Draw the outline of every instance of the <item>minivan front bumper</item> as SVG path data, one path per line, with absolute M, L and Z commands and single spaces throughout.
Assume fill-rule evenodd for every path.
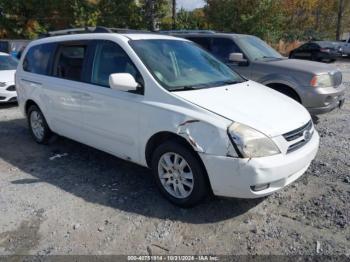
M 273 156 L 248 159 L 209 155 L 204 153 L 199 154 L 206 168 L 209 178 L 213 193 L 218 196 L 244 198 L 259 198 L 273 193 L 288 185 L 300 177 L 307 169 L 317 153 L 319 144 L 319 136 L 316 129 L 313 136 L 308 143 L 301 148 L 293 152 L 286 154 L 281 154 Z

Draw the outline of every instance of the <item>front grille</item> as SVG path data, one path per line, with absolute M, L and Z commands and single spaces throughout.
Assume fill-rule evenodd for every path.
M 340 85 L 341 85 L 342 81 L 342 73 L 339 71 L 337 71 L 331 74 L 332 78 L 333 85 L 336 87 Z
M 311 140 L 313 134 L 312 127 L 312 121 L 310 120 L 309 122 L 301 127 L 287 133 L 283 134 L 283 137 L 287 140 L 285 141 L 291 142 L 291 145 L 288 147 L 287 152 L 288 153 L 292 152 L 300 148 L 304 145 Z M 296 140 L 298 140 L 297 142 L 293 143 L 292 142 Z

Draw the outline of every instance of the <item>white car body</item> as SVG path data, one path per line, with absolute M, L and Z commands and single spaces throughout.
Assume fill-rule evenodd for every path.
M 15 82 L 14 84 L 15 78 L 15 74 L 16 70 L 0 70 L 0 103 L 3 103 L 16 101 L 17 94 L 15 89 L 14 88 Z M 3 53 L 0 52 L 0 56 L 9 56 L 9 54 Z
M 248 81 L 236 85 L 189 91 L 169 92 L 156 80 L 129 44 L 129 40 L 152 39 L 162 39 L 184 41 L 188 41 L 168 36 L 146 34 L 123 34 L 101 33 L 63 36 L 46 38 L 31 42 L 22 56 L 16 75 L 16 82 L 20 109 L 25 116 L 28 103 L 36 103 L 43 113 L 51 130 L 58 134 L 80 142 L 143 166 L 150 166 L 147 154 L 147 144 L 159 134 L 167 133 L 184 138 L 202 160 L 208 175 L 212 191 L 215 195 L 228 197 L 253 198 L 269 195 L 294 181 L 304 173 L 316 155 L 319 143 L 318 132 L 313 128 L 311 118 L 306 109 L 293 100 L 256 82 Z M 95 85 L 26 72 L 22 67 L 23 59 L 30 48 L 38 44 L 77 40 L 94 40 L 96 39 L 108 40 L 114 42 L 124 49 L 143 77 L 145 88 L 143 95 L 99 87 Z M 239 157 L 228 134 L 228 128 L 235 121 L 251 127 L 265 134 L 276 144 L 281 153 L 269 157 L 246 158 Z M 288 142 L 283 135 L 306 125 L 311 122 L 310 131 L 312 137 L 307 143 L 293 152 L 287 153 L 289 146 L 305 139 L 305 133 L 295 140 Z M 268 184 L 266 189 L 253 191 L 253 188 Z

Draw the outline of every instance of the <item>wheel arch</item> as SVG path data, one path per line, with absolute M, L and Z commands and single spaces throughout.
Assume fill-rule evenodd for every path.
M 203 169 L 207 184 L 208 185 L 210 190 L 212 191 L 211 185 L 207 171 L 205 166 L 201 158 L 198 153 L 188 141 L 183 137 L 175 133 L 167 131 L 162 131 L 155 134 L 150 137 L 146 144 L 145 151 L 145 157 L 147 165 L 150 169 L 151 166 L 152 156 L 157 147 L 166 141 L 172 140 L 177 142 L 184 146 L 193 153 L 193 154 L 198 161 L 202 168 Z
M 27 116 L 29 108 L 34 105 L 36 106 L 41 110 L 40 106 L 35 101 L 31 99 L 29 99 L 25 102 L 24 111 L 26 115 Z
M 293 95 L 291 96 L 300 103 L 302 103 L 302 100 L 299 94 L 298 93 L 292 86 L 285 83 L 273 82 L 265 84 L 265 85 L 277 91 L 287 95 L 289 94 Z

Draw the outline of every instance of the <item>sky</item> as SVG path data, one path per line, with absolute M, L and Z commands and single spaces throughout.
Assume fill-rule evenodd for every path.
M 180 9 L 182 7 L 187 10 L 194 10 L 192 9 L 203 7 L 205 4 L 204 0 L 177 0 L 177 9 Z

